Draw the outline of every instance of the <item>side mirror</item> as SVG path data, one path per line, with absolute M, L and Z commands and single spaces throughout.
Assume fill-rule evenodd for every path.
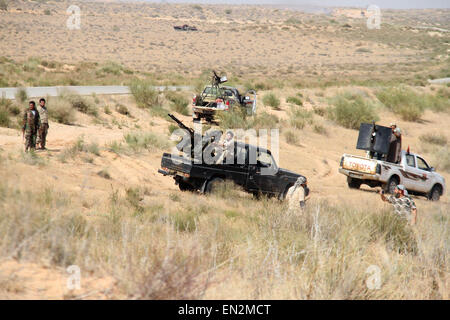
M 435 172 L 436 171 L 434 167 L 431 167 L 430 171 L 433 172 Z

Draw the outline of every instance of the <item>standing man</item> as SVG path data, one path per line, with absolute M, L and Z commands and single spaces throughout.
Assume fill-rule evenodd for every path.
M 36 106 L 34 101 L 29 101 L 29 108 L 24 112 L 23 121 L 23 125 L 22 130 L 25 140 L 25 152 L 28 152 L 28 149 L 35 150 L 36 146 L 36 137 L 38 129 L 40 124 L 40 120 L 38 111 L 36 110 Z
M 408 194 L 404 186 L 402 185 L 397 185 L 393 195 L 385 196 L 384 192 L 381 188 L 380 194 L 383 201 L 391 203 L 393 205 L 395 213 L 402 217 L 403 217 L 410 221 L 411 225 L 415 225 L 417 221 L 417 209 L 415 204 L 412 198 Z
M 293 186 L 289 188 L 287 193 L 286 198 L 288 201 L 288 211 L 293 212 L 295 212 L 305 207 L 305 191 L 304 186 L 305 188 L 306 179 L 303 177 L 299 177 Z
M 392 135 L 391 135 L 389 151 L 386 161 L 394 163 L 399 163 L 401 160 L 401 153 L 402 141 L 401 130 L 399 129 L 395 123 L 391 123 Z
M 46 149 L 45 144 L 46 146 L 46 138 L 48 131 L 49 126 L 48 123 L 48 111 L 46 105 L 46 100 L 42 97 L 39 101 L 39 105 L 37 108 L 38 113 L 39 111 L 40 123 L 37 139 L 37 144 L 39 148 L 39 144 L 40 145 L 39 149 L 44 150 Z

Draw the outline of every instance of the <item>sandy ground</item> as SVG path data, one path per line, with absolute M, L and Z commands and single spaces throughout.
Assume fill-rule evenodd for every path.
M 20 60 L 33 56 L 69 63 L 84 61 L 113 61 L 121 63 L 128 67 L 145 71 L 174 72 L 185 74 L 197 74 L 212 67 L 222 69 L 232 70 L 237 74 L 269 75 L 320 73 L 324 75 L 331 73 L 344 76 L 357 72 L 370 72 L 374 74 L 389 66 L 390 72 L 400 71 L 402 65 L 427 61 L 424 50 L 397 44 L 395 39 L 384 39 L 383 30 L 368 30 L 359 11 L 337 10 L 332 15 L 313 15 L 299 11 L 281 10 L 256 6 L 204 6 L 200 9 L 192 5 L 167 5 L 161 4 L 84 2 L 80 4 L 81 14 L 81 26 L 79 30 L 69 30 L 66 26 L 68 4 L 60 3 L 42 4 L 31 2 L 16 2 L 11 4 L 9 12 L 0 12 L 0 39 L 2 43 L 1 55 Z M 383 21 L 391 23 L 400 23 L 405 16 L 414 18 L 413 14 L 400 14 L 387 14 Z M 173 30 L 173 25 L 194 24 L 199 32 L 181 32 Z M 442 16 L 435 13 L 444 22 L 449 14 L 444 11 Z M 405 36 L 413 35 L 413 31 L 405 31 Z M 429 15 L 425 15 L 420 21 L 426 21 Z M 226 15 L 225 10 L 232 10 Z
M 25 59 L 32 56 L 71 63 L 82 61 L 117 61 L 129 67 L 152 71 L 195 73 L 211 67 L 232 68 L 236 77 L 244 73 L 264 74 L 265 79 L 277 79 L 272 76 L 281 73 L 298 73 L 311 72 L 311 77 L 320 77 L 321 72 L 334 72 L 343 76 L 354 73 L 383 73 L 388 67 L 396 73 L 394 62 L 416 64 L 424 59 L 421 49 L 401 48 L 377 41 L 346 38 L 346 30 L 341 27 L 347 20 L 354 25 L 364 23 L 355 11 L 337 11 L 330 17 L 319 16 L 320 23 L 310 22 L 311 14 L 258 7 L 233 7 L 230 15 L 222 14 L 227 7 L 207 6 L 200 10 L 192 6 L 175 5 L 169 7 L 165 5 L 82 3 L 82 30 L 69 31 L 65 26 L 67 4 L 15 2 L 8 12 L 0 12 L 0 55 L 18 59 Z M 74 125 L 63 125 L 51 122 L 48 139 L 48 151 L 38 152 L 38 157 L 44 160 L 47 165 L 33 166 L 21 160 L 22 138 L 19 130 L 0 128 L 0 154 L 9 169 L 1 172 L 1 178 L 11 183 L 36 187 L 52 187 L 78 198 L 83 204 L 83 213 L 90 219 L 92 204 L 107 197 L 113 189 L 123 189 L 129 186 L 138 185 L 163 198 L 178 190 L 171 178 L 157 174 L 163 150 L 152 150 L 139 154 L 116 154 L 108 150 L 108 144 L 114 141 L 122 141 L 125 133 L 135 131 L 150 131 L 168 139 L 168 122 L 150 115 L 144 110 L 137 108 L 130 96 L 100 96 L 100 118 L 95 120 L 79 112 Z M 324 198 L 336 203 L 350 202 L 359 205 L 369 205 L 379 197 L 374 190 L 364 186 L 359 190 L 349 190 L 345 177 L 337 172 L 342 153 L 364 154 L 355 148 L 358 131 L 341 128 L 316 114 L 315 121 L 327 129 L 327 135 L 315 133 L 309 125 L 298 133 L 300 144 L 295 146 L 287 143 L 282 132 L 280 138 L 280 166 L 305 175 L 314 198 Z M 114 298 L 113 282 L 110 278 L 87 277 L 88 289 L 81 292 L 69 292 L 64 288 L 67 274 L 64 270 L 51 267 L 43 261 L 32 263 L 8 260 L 0 262 L 0 281 L 11 289 L 1 298 L 44 298 L 49 299 L 72 298 Z M 403 146 L 420 153 L 433 165 L 435 160 L 432 155 L 427 153 L 418 136 L 429 133 L 441 133 L 450 139 L 450 115 L 427 112 L 420 123 L 402 122 L 389 112 L 381 111 L 379 124 L 386 125 L 395 120 L 404 131 Z M 100 147 L 100 156 L 87 161 L 81 157 L 63 163 L 58 160 L 62 152 L 73 144 L 81 135 L 86 142 L 96 142 Z M 310 97 L 305 104 L 306 110 L 322 103 L 322 96 L 331 96 L 343 88 L 301 89 L 303 95 Z M 274 89 L 282 99 L 281 111 L 274 111 L 259 105 L 258 110 L 266 110 L 285 120 L 289 107 L 284 99 L 300 91 L 295 89 Z M 426 215 L 430 206 L 448 207 L 448 191 L 438 204 L 430 203 L 422 197 L 415 198 L 420 214 Z M 113 110 L 110 116 L 101 111 L 104 105 L 114 106 L 117 101 L 127 106 L 133 117 L 124 116 Z M 196 24 L 200 32 L 175 32 L 172 27 L 183 23 Z M 284 23 L 294 15 L 303 22 L 295 25 Z M 111 176 L 110 180 L 100 177 L 97 172 L 107 169 Z M 446 21 L 448 13 L 444 11 L 436 21 Z M 191 124 L 191 116 L 179 116 L 185 123 Z M 364 88 L 353 87 L 349 90 L 369 90 Z M 356 52 L 360 47 L 366 48 L 366 52 Z M 339 20 L 337 24 L 329 22 L 333 18 Z M 450 175 L 443 172 L 444 177 L 449 181 Z M 44 13 L 45 8 L 50 10 L 50 16 Z M 327 25 L 323 25 L 323 19 L 327 19 Z

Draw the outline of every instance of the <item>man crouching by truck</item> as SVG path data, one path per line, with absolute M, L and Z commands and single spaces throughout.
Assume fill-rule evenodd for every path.
M 392 204 L 394 208 L 396 214 L 409 220 L 410 220 L 411 225 L 415 225 L 417 221 L 417 209 L 415 204 L 411 197 L 408 195 L 407 191 L 403 185 L 397 185 L 393 195 L 386 196 L 383 189 L 380 190 L 381 199 L 386 202 L 388 202 Z

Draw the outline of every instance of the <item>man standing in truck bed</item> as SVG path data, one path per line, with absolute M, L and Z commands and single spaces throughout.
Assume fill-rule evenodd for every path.
M 399 163 L 401 160 L 401 155 L 402 139 L 401 130 L 397 126 L 395 123 L 391 123 L 392 135 L 391 135 L 389 151 L 387 155 L 387 157 L 386 161 L 394 163 Z

